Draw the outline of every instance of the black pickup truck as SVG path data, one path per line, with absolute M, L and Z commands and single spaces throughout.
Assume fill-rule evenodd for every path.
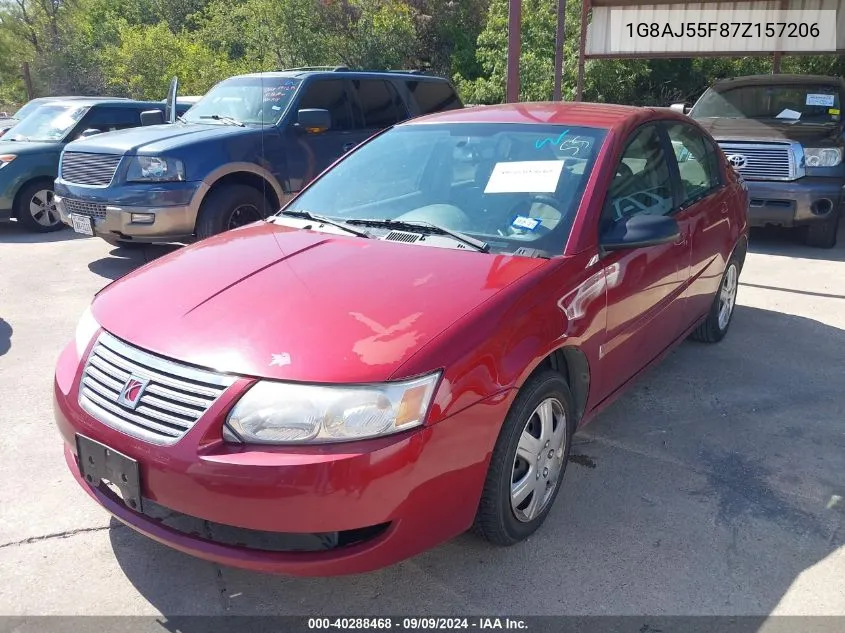
M 752 226 L 775 225 L 804 228 L 808 245 L 824 248 L 834 247 L 842 206 L 845 201 L 845 164 L 842 159 L 845 136 L 841 108 L 845 93 L 845 81 L 838 77 L 799 75 L 757 75 L 719 81 L 709 88 L 691 109 L 684 104 L 673 104 L 672 109 L 684 111 L 709 131 L 724 151 L 729 162 L 747 183 L 750 195 L 749 222 Z

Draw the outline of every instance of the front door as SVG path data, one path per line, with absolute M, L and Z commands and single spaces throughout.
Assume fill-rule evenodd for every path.
M 631 378 L 637 370 L 655 358 L 676 339 L 680 331 L 684 306 L 683 291 L 689 264 L 690 242 L 682 227 L 681 237 L 674 243 L 610 252 L 602 258 L 607 286 L 607 321 L 605 337 L 600 349 L 602 369 L 599 391 L 600 400 L 609 396 Z M 677 199 L 665 133 L 657 124 L 648 124 L 634 131 L 627 143 L 606 198 L 599 229 L 600 236 L 616 223 L 638 214 L 673 214 L 677 209 Z
M 366 133 L 357 126 L 353 115 L 352 102 L 346 79 L 315 79 L 304 86 L 295 109 L 292 121 L 296 121 L 295 111 L 299 109 L 327 109 L 331 116 L 331 129 L 321 133 L 309 133 L 291 124 L 285 132 L 287 139 L 286 145 L 288 176 L 288 191 L 295 194 L 347 151 L 366 138 Z

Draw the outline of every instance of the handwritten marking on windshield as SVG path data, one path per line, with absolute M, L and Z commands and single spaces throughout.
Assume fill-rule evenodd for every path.
M 555 139 L 551 137 L 548 137 L 541 140 L 535 142 L 535 148 L 538 150 L 542 149 L 546 144 L 557 145 L 561 144 L 566 136 L 569 132 L 569 130 L 565 130 Z

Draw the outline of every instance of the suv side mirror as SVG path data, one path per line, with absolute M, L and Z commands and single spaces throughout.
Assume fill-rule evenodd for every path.
M 325 132 L 331 128 L 331 116 L 329 111 L 324 109 L 299 109 L 297 115 L 297 120 L 296 125 L 301 129 L 309 133 L 315 134 Z
M 80 134 L 78 138 L 81 139 L 87 138 L 102 133 L 103 131 L 99 129 L 94 128 L 90 128 L 85 130 Z
M 687 103 L 676 103 L 671 105 L 670 104 L 670 109 L 674 111 L 678 112 L 682 114 L 688 114 L 691 108 Z
M 677 221 L 671 216 L 639 214 L 615 224 L 600 238 L 601 246 L 606 251 L 611 251 L 647 247 L 676 241 L 680 236 L 680 230 Z
M 163 111 L 155 109 L 157 110 L 142 111 L 140 117 L 141 125 L 144 126 L 164 124 L 165 120 Z

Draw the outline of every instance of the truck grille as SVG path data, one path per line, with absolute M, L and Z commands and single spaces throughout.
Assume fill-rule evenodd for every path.
M 108 186 L 111 182 L 121 159 L 121 155 L 75 152 L 66 152 L 62 156 L 60 170 L 61 178 L 70 183 L 95 186 Z
M 88 358 L 80 385 L 78 398 L 81 408 L 104 424 L 134 437 L 160 445 L 173 445 L 189 430 L 227 388 L 235 382 L 235 378 L 191 367 L 145 352 L 126 343 L 103 331 Z M 123 390 L 130 378 L 148 381 L 134 407 L 119 402 Z
M 62 203 L 66 212 L 76 214 L 88 216 L 94 218 L 102 219 L 106 217 L 106 205 L 102 204 L 71 199 L 64 198 Z
M 798 168 L 795 153 L 789 143 L 742 143 L 720 142 L 719 144 L 727 157 L 736 156 L 745 157 L 746 165 L 737 171 L 746 179 L 757 180 L 792 180 L 798 178 Z

